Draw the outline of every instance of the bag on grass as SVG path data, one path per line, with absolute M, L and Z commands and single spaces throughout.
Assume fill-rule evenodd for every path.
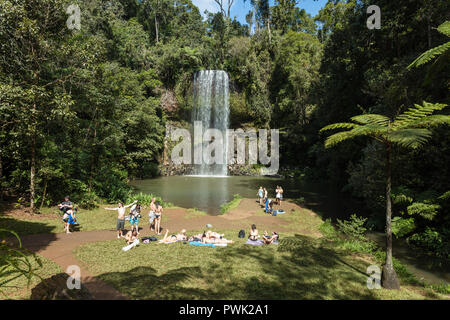
M 240 238 L 245 238 L 245 231 L 244 230 L 240 230 L 238 236 Z

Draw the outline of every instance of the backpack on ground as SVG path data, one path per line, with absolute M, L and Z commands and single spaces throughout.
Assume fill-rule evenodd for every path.
M 238 236 L 240 238 L 245 238 L 245 231 L 244 230 L 240 230 Z

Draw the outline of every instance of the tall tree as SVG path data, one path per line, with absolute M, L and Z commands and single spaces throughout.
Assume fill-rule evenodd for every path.
M 386 259 L 382 274 L 382 283 L 384 288 L 391 289 L 399 289 L 400 287 L 397 275 L 394 268 L 392 258 L 392 229 L 391 170 L 391 158 L 392 148 L 397 145 L 404 148 L 410 148 L 415 149 L 421 147 L 430 139 L 432 132 L 429 128 L 444 124 L 450 124 L 450 116 L 441 114 L 433 116 L 433 112 L 442 110 L 447 105 L 441 104 L 434 104 L 424 102 L 423 105 L 416 105 L 405 112 L 392 119 L 383 115 L 377 114 L 367 114 L 351 117 L 352 123 L 335 123 L 322 128 L 321 132 L 329 130 L 342 129 L 351 129 L 349 130 L 336 133 L 328 137 L 325 142 L 325 147 L 331 147 L 342 142 L 356 137 L 367 136 L 372 138 L 380 142 L 384 145 L 385 154 L 386 208 Z

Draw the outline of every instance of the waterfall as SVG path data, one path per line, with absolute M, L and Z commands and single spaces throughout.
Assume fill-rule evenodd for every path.
M 213 128 L 222 131 L 224 148 L 223 151 L 223 164 L 213 164 L 209 165 L 204 163 L 200 165 L 195 165 L 194 169 L 194 173 L 198 175 L 215 176 L 226 176 L 228 172 L 227 165 L 227 158 L 226 153 L 228 142 L 226 131 L 229 126 L 229 78 L 227 72 L 220 70 L 202 70 L 194 73 L 194 84 L 193 103 L 192 122 L 197 121 L 201 121 L 203 126 L 204 131 L 209 128 Z M 203 149 L 210 143 L 203 142 Z

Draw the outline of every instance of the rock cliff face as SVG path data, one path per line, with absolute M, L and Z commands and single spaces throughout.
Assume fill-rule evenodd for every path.
M 181 175 L 185 175 L 194 174 L 194 169 L 193 165 L 183 164 L 176 165 L 171 159 L 171 154 L 172 150 L 177 143 L 171 140 L 171 135 L 173 131 L 180 128 L 184 128 L 189 130 L 189 124 L 179 122 L 171 121 L 166 122 L 166 132 L 164 140 L 164 149 L 163 154 L 159 168 L 161 175 L 166 176 Z M 245 164 L 247 165 L 237 164 L 228 164 L 228 175 L 237 176 L 252 176 L 259 175 L 259 170 L 254 168 L 253 165 Z

